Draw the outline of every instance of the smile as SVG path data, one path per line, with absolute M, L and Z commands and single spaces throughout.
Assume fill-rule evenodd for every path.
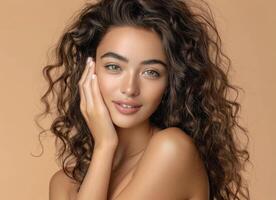
M 139 111 L 141 107 L 142 106 L 135 106 L 137 107 L 128 105 L 125 104 L 122 104 L 114 103 L 115 106 L 118 111 L 122 114 L 133 114 Z

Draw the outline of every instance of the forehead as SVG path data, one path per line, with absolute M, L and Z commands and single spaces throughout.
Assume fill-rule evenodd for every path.
M 155 57 L 161 59 L 165 61 L 166 58 L 163 46 L 160 38 L 158 34 L 153 31 L 147 29 L 127 26 L 121 27 L 112 27 L 105 35 L 99 45 L 97 49 L 97 56 L 100 56 L 107 51 L 111 51 L 119 53 L 122 55 L 124 55 L 130 59 L 136 59 L 140 60 L 142 59 Z

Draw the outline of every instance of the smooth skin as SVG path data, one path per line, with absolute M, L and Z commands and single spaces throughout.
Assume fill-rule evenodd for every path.
M 160 38 L 154 32 L 139 28 L 124 26 L 110 29 L 98 46 L 96 54 L 96 71 L 98 78 L 100 90 L 105 103 L 109 111 L 117 132 L 119 143 L 115 153 L 113 170 L 121 166 L 129 155 L 131 155 L 146 147 L 151 137 L 151 131 L 153 128 L 158 130 L 158 128 L 149 123 L 149 118 L 160 103 L 168 82 L 168 73 L 166 68 L 167 62 L 163 47 Z M 117 111 L 112 101 L 116 100 L 132 100 L 142 105 L 141 109 L 136 113 L 132 115 L 123 115 Z
M 52 176 L 49 184 L 50 200 L 107 200 L 111 199 L 122 200 L 150 200 L 154 199 L 165 200 L 208 200 L 208 177 L 203 163 L 191 138 L 179 128 L 173 127 L 161 130 L 155 129 L 155 134 L 150 138 L 150 132 L 154 127 L 150 124 L 148 119 L 160 102 L 167 83 L 167 74 L 164 66 L 156 63 L 143 65 L 141 61 L 153 58 L 166 62 L 162 44 L 157 34 L 147 30 L 130 27 L 118 27 L 110 30 L 99 45 L 96 57 L 97 63 L 89 61 L 79 83 L 81 102 L 80 107 L 96 144 L 88 171 L 80 188 L 80 193 L 76 192 L 77 185 L 60 170 Z M 124 99 L 132 99 L 142 104 L 141 111 L 131 116 L 124 116 L 114 109 L 113 100 L 121 100 Z M 108 60 L 101 58 L 105 53 L 111 51 L 128 58 L 127 62 L 113 58 Z M 104 67 L 109 62 L 117 65 L 120 70 L 112 73 Z M 144 152 L 130 162 L 129 155 L 146 147 Z M 132 175 L 119 178 L 134 166 Z M 150 70 L 158 71 L 160 76 L 152 78 L 152 74 L 157 75 Z M 130 45 L 135 43 L 135 48 Z

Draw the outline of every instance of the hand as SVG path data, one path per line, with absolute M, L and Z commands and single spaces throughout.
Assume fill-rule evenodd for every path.
M 95 63 L 90 56 L 87 60 L 86 67 L 78 84 L 80 93 L 80 108 L 81 112 L 84 117 L 87 124 L 92 134 L 96 147 L 106 145 L 117 145 L 118 141 L 118 137 L 115 128 L 113 124 L 108 110 L 101 95 L 98 83 L 97 75 L 95 73 Z

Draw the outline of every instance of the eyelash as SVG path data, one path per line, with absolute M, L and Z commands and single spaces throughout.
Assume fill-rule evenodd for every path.
M 155 76 L 153 77 L 158 77 L 161 75 L 159 73 L 153 70 L 146 70 L 149 71 L 153 72 L 157 75 Z M 118 65 L 111 64 L 109 65 L 103 66 L 109 70 L 109 66 L 117 66 L 118 68 Z

